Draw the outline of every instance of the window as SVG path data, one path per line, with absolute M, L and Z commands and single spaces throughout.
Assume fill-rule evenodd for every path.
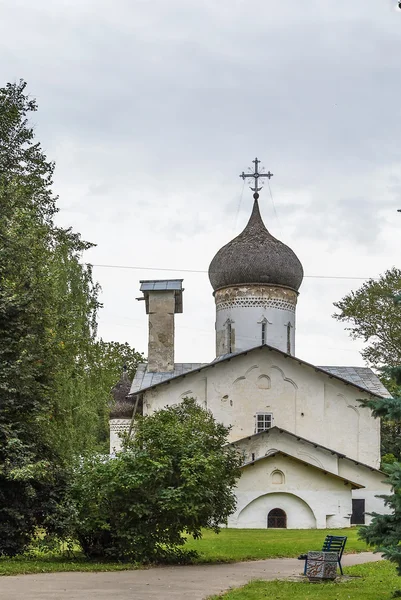
M 265 345 L 266 343 L 266 321 L 263 321 L 261 325 L 262 325 L 261 341 L 262 345 Z
M 272 427 L 272 422 L 273 418 L 272 413 L 257 413 L 256 416 L 256 433 L 258 433 L 266 430 Z
M 229 319 L 225 322 L 226 332 L 226 352 L 232 354 L 234 351 L 235 330 L 232 328 L 233 321 Z

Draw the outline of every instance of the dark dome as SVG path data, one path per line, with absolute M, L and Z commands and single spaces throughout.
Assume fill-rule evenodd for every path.
M 252 213 L 247 225 L 241 233 L 217 252 L 209 267 L 209 278 L 214 291 L 231 285 L 256 283 L 286 286 L 298 291 L 303 279 L 303 266 L 293 251 L 287 246 L 272 236 L 266 228 L 261 217 L 257 200 L 255 200 Z

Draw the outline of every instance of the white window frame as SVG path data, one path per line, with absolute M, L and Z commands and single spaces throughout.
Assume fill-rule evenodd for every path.
M 265 431 L 273 427 L 273 413 L 269 412 L 258 412 L 255 416 L 255 432 L 258 433 Z

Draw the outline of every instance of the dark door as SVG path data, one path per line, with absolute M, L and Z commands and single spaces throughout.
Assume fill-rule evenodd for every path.
M 365 499 L 352 499 L 352 509 L 351 524 L 365 524 Z
M 287 522 L 286 513 L 282 509 L 276 508 L 271 510 L 268 514 L 267 523 L 267 528 L 287 528 Z

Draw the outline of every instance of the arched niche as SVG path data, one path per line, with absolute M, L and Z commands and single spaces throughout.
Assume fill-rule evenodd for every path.
M 301 498 L 295 494 L 283 492 L 272 492 L 259 496 L 250 502 L 240 511 L 237 523 L 237 527 L 242 528 L 257 528 L 262 529 L 267 527 L 267 516 L 271 510 L 279 508 L 286 513 L 287 527 L 291 529 L 316 529 L 316 519 L 312 508 Z
M 275 469 L 271 474 L 271 481 L 273 485 L 281 485 L 285 483 L 285 477 L 284 473 L 280 470 L 279 469 Z

